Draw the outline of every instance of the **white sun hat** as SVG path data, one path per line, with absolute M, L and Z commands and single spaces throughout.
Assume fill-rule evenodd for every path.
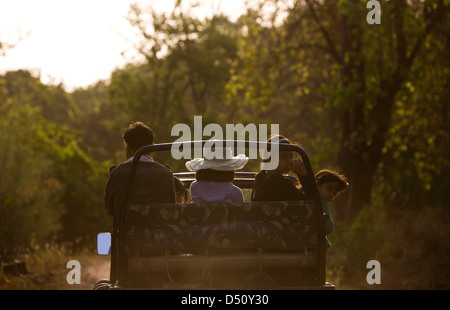
M 223 152 L 218 151 L 214 152 L 210 148 L 206 147 L 203 150 L 204 158 L 195 158 L 191 160 L 186 162 L 185 167 L 190 171 L 197 171 L 203 169 L 210 169 L 220 171 L 229 171 L 242 169 L 248 161 L 248 157 L 244 154 L 239 154 L 236 156 L 234 156 L 230 147 L 223 148 Z M 223 155 L 216 156 L 218 153 Z

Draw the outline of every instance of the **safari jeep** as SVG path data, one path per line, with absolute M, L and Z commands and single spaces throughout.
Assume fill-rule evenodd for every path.
M 326 282 L 325 218 L 317 188 L 314 188 L 313 200 L 296 201 L 252 202 L 247 198 L 244 203 L 128 204 L 128 196 L 141 155 L 149 152 L 170 151 L 172 146 L 183 147 L 203 146 L 206 141 L 186 142 L 149 145 L 142 148 L 135 154 L 127 185 L 125 202 L 118 215 L 114 216 L 112 232 L 98 234 L 98 253 L 111 255 L 110 279 L 98 281 L 94 286 L 94 290 L 133 289 L 274 289 L 334 289 L 333 285 Z M 235 185 L 249 192 L 253 187 L 256 172 L 236 172 Z M 308 177 L 314 178 L 310 161 L 304 149 L 298 145 L 278 144 L 280 151 L 287 150 L 298 152 L 305 164 Z M 195 178 L 194 173 L 174 173 L 188 187 Z M 246 148 L 272 144 L 260 142 L 223 140 L 222 143 L 244 143 Z

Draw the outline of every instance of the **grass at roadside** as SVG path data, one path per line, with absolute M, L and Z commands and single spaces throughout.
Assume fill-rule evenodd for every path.
M 357 219 L 351 226 L 347 226 L 343 223 L 336 223 L 335 230 L 329 237 L 332 245 L 327 254 L 327 280 L 335 285 L 337 289 L 349 289 L 420 290 L 450 289 L 450 228 L 449 224 L 450 216 L 443 208 L 428 208 L 420 210 L 408 210 L 387 212 L 371 207 L 363 210 Z M 366 267 L 369 260 L 378 260 L 381 267 L 380 272 L 381 284 L 367 284 L 366 276 L 371 269 Z
M 27 274 L 12 275 L 3 273 L 0 269 L 0 290 L 63 290 L 84 289 L 91 290 L 96 280 L 109 277 L 109 257 L 98 256 L 95 252 L 85 250 L 78 254 L 74 254 L 63 246 L 48 244 L 43 247 L 35 247 L 30 254 L 23 255 L 18 258 L 26 263 Z M 67 268 L 67 263 L 71 260 L 77 260 L 80 264 L 80 284 L 68 284 L 66 277 L 73 268 Z

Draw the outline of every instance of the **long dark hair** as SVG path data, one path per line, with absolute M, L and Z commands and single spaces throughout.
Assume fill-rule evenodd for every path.
M 319 186 L 325 183 L 332 182 L 337 182 L 338 184 L 338 192 L 340 192 L 345 191 L 348 187 L 349 185 L 347 179 L 343 174 L 339 173 L 329 170 L 323 169 L 325 170 L 321 170 L 315 175 L 316 181 Z
M 175 192 L 177 195 L 181 195 L 183 201 L 187 201 L 188 197 L 188 192 L 182 181 L 178 178 L 174 176 Z

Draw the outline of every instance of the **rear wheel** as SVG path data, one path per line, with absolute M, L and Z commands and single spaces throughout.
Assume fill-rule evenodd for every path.
M 109 279 L 100 279 L 102 280 L 98 280 L 94 285 L 93 289 L 96 290 L 109 290 L 110 288 L 110 283 Z

